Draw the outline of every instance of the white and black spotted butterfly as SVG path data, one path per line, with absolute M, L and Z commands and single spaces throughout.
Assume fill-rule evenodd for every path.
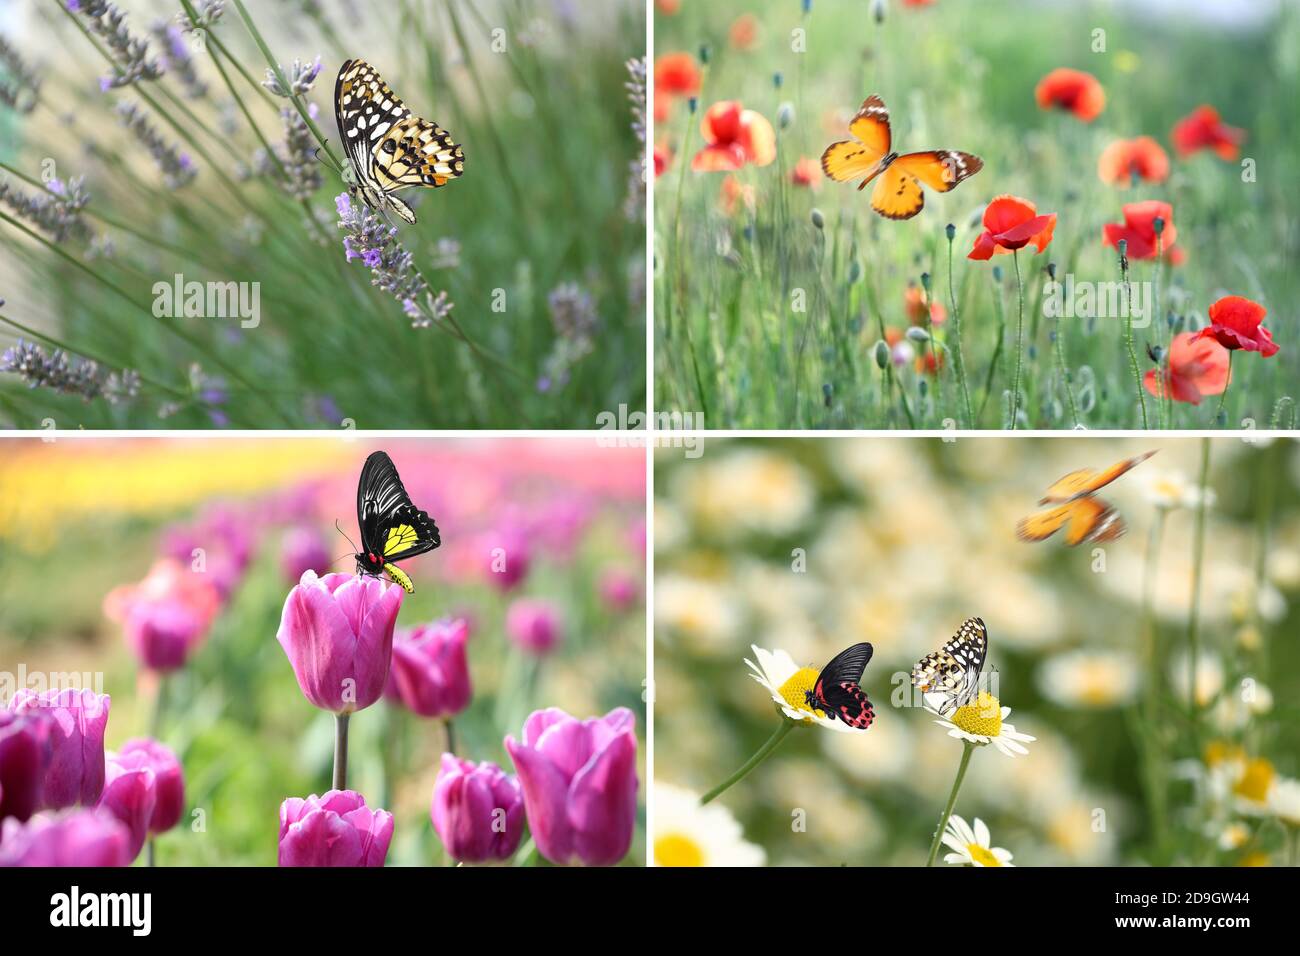
M 973 617 L 964 621 L 956 634 L 939 650 L 919 660 L 911 672 L 911 684 L 922 691 L 928 704 L 942 717 L 946 717 L 958 708 L 970 703 L 978 695 L 980 675 L 987 655 L 988 631 L 981 618 Z
M 345 61 L 337 76 L 335 94 L 336 119 L 350 170 L 350 193 L 359 195 L 375 211 L 391 209 L 408 224 L 417 221 L 412 209 L 393 193 L 408 186 L 440 187 L 463 173 L 463 149 L 438 125 L 413 115 L 368 62 L 358 59 Z

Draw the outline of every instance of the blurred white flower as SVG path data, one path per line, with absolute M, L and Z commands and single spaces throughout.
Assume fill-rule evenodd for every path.
M 1061 707 L 1109 708 L 1127 704 L 1134 698 L 1139 686 L 1139 670 L 1131 654 L 1114 651 L 1082 649 L 1056 655 L 1043 662 L 1037 670 L 1037 684 L 1044 696 Z
M 1011 707 L 1000 705 L 998 699 L 985 691 L 981 691 L 976 701 L 958 708 L 949 719 L 936 719 L 936 723 L 948 731 L 948 736 L 980 745 L 993 744 L 998 751 L 1009 757 L 1029 753 L 1022 743 L 1035 741 L 1035 737 L 1017 732 L 1013 725 L 1004 722 L 1011 712 Z
M 752 644 L 752 650 L 758 662 L 744 659 L 751 671 L 750 676 L 766 689 L 788 719 L 808 724 L 815 724 L 842 732 L 853 733 L 854 729 L 841 721 L 809 706 L 805 697 L 814 687 L 819 671 L 810 667 L 799 668 L 788 653 L 781 648 L 771 652 Z
M 682 545 L 687 538 L 687 526 L 678 508 L 658 498 L 654 503 L 653 520 L 653 548 L 656 553 L 667 553 Z
M 1288 590 L 1300 589 L 1300 550 L 1287 547 L 1276 547 L 1269 555 L 1267 561 L 1267 568 L 1270 579 L 1277 587 Z
M 949 819 L 942 841 L 944 845 L 955 851 L 944 856 L 945 863 L 981 867 L 1015 866 L 1011 862 L 1013 856 L 1008 850 L 998 847 L 991 847 L 991 835 L 987 826 L 979 817 L 975 818 L 973 829 L 960 815 L 952 814 Z
M 1292 827 L 1300 827 L 1300 780 L 1285 778 L 1276 781 L 1271 788 L 1268 799 L 1269 808 L 1274 815 Z
M 859 783 L 883 783 L 910 779 L 914 766 L 913 733 L 902 719 L 884 719 L 873 722 L 870 734 L 850 734 L 820 735 L 822 749 L 833 762 Z
M 1196 701 L 1199 706 L 1205 706 L 1217 697 L 1224 687 L 1224 667 L 1216 654 L 1202 649 L 1198 655 L 1196 670 Z M 1189 683 L 1190 661 L 1188 654 L 1184 651 L 1175 656 L 1169 666 L 1169 675 L 1172 688 L 1177 700 L 1186 701 L 1189 695 Z
M 1186 509 L 1191 510 L 1198 509 L 1201 501 L 1201 490 L 1199 485 L 1180 472 L 1150 468 L 1138 470 L 1134 476 L 1134 482 L 1140 489 L 1144 497 L 1149 503 L 1162 510 Z M 1205 498 L 1207 508 L 1215 505 L 1215 492 L 1207 487 Z
M 1215 706 L 1213 713 L 1213 722 L 1217 727 L 1234 731 L 1244 729 L 1249 723 L 1252 717 L 1270 712 L 1273 705 L 1273 696 L 1271 690 L 1265 685 L 1253 679 L 1248 678 L 1243 680 L 1236 693 L 1225 693 Z
M 683 464 L 675 472 L 673 498 L 689 511 L 696 521 L 718 536 L 732 538 L 749 533 L 784 535 L 797 531 L 811 515 L 815 502 L 815 490 L 804 469 L 786 455 L 743 446 L 717 457 Z
M 741 827 L 728 809 L 716 803 L 701 807 L 698 795 L 687 789 L 656 781 L 653 793 L 654 805 L 653 864 L 657 866 L 684 867 L 754 867 L 764 865 L 766 858 L 763 848 L 746 841 Z
M 740 618 L 734 597 L 725 587 L 712 582 L 670 573 L 660 576 L 655 585 L 655 624 L 685 638 L 697 651 L 714 655 L 730 650 L 730 644 L 740 625 Z
M 1217 837 L 1216 842 L 1219 848 L 1226 851 L 1238 849 L 1250 839 L 1250 830 L 1246 825 L 1240 822 L 1232 822 L 1222 827 Z

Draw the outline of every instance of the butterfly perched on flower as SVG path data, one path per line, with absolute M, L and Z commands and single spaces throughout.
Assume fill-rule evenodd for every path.
M 874 720 L 874 710 L 866 694 L 860 687 L 860 681 L 873 652 L 872 645 L 864 642 L 856 644 L 839 653 L 820 672 L 813 689 L 806 691 L 805 698 L 809 707 L 841 720 L 850 727 L 866 730 Z
M 1102 542 L 1117 539 L 1127 531 L 1125 522 L 1110 504 L 1095 496 L 1095 492 L 1112 482 L 1153 455 L 1155 450 L 1120 462 L 1100 471 L 1088 468 L 1079 469 L 1064 476 L 1051 485 L 1039 504 L 1054 506 L 1022 519 L 1017 526 L 1017 534 L 1023 541 L 1036 542 L 1044 540 L 1064 527 L 1066 544 L 1072 546 L 1085 542 Z
M 888 219 L 903 220 L 915 217 L 924 206 L 922 183 L 939 192 L 946 192 L 983 169 L 983 161 L 977 156 L 957 150 L 935 150 L 902 154 L 892 151 L 892 136 L 888 109 L 879 96 L 873 94 L 867 98 L 849 124 L 849 132 L 855 139 L 831 144 L 822 155 L 821 164 L 825 175 L 839 183 L 864 177 L 857 189 L 862 190 L 875 179 L 876 184 L 871 197 L 872 209 Z
M 335 91 L 336 119 L 350 171 L 349 192 L 360 195 L 374 211 L 391 209 L 403 220 L 414 225 L 416 218 L 410 207 L 393 193 L 408 186 L 440 187 L 463 173 L 463 150 L 442 127 L 412 114 L 371 65 L 360 59 L 346 60 L 338 73 Z
M 385 452 L 377 451 L 368 457 L 362 469 L 357 492 L 357 518 L 361 536 L 361 551 L 355 555 L 358 574 L 386 575 L 410 594 L 415 590 L 410 577 L 393 563 L 439 548 L 440 540 L 438 528 L 426 512 L 417 508 L 406 491 L 391 459 Z
M 988 651 L 988 632 L 984 623 L 978 616 L 966 619 L 957 632 L 941 649 L 926 656 L 917 662 L 911 673 L 911 683 L 926 696 L 926 701 L 941 717 L 946 717 L 958 708 L 969 704 L 978 694 L 980 676 Z M 937 698 L 937 702 L 931 701 L 931 695 Z

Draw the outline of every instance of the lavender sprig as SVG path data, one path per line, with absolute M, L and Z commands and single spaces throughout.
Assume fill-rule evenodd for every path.
M 647 170 L 645 152 L 647 140 L 647 104 L 646 85 L 647 69 L 645 57 L 628 60 L 625 64 L 630 78 L 625 84 L 631 105 L 632 119 L 631 127 L 640 147 L 640 155 L 630 163 L 628 193 L 624 208 L 625 217 L 631 222 L 642 221 L 646 207 L 646 190 Z
M 125 27 L 125 16 L 115 5 L 104 0 L 67 0 L 67 9 L 86 18 L 89 29 L 105 41 L 112 53 L 117 72 L 100 80 L 101 89 L 105 91 L 133 84 L 141 80 L 156 80 L 164 74 L 163 66 L 149 54 L 148 42 L 133 36 Z
M 576 283 L 564 283 L 552 290 L 548 296 L 548 308 L 557 339 L 544 363 L 544 372 L 537 384 L 538 391 L 547 392 L 561 387 L 568 382 L 571 368 L 594 349 L 594 338 L 599 322 L 593 298 Z
M 196 15 L 193 19 L 183 8 L 177 15 L 177 20 L 184 29 L 190 31 L 201 31 L 206 30 L 214 26 L 224 13 L 225 5 L 225 0 L 203 0 L 192 5 Z
M 208 91 L 207 84 L 198 76 L 194 61 L 187 46 L 181 28 L 174 23 L 163 21 L 156 21 L 151 27 L 151 33 L 162 50 L 162 59 L 167 69 L 180 80 L 188 97 L 192 99 L 200 99 L 206 96 Z
M 106 378 L 101 376 L 98 362 L 70 356 L 62 350 L 47 351 L 40 345 L 20 340 L 0 356 L 0 371 L 19 375 L 31 389 L 48 388 L 64 394 L 81 396 L 86 403 L 100 397 L 112 404 L 134 397 L 139 393 L 140 376 L 133 369 L 110 373 Z
M 0 181 L 0 200 L 18 215 L 46 233 L 56 242 L 63 242 L 70 238 L 91 239 L 91 230 L 82 217 L 82 211 L 92 198 L 84 188 L 82 177 L 74 177 L 66 184 L 56 179 L 46 184 L 49 192 L 31 196 L 10 185 L 7 179 Z
M 166 185 L 171 189 L 177 189 L 187 184 L 195 178 L 197 171 L 190 157 L 165 141 L 139 109 L 132 103 L 120 102 L 115 109 L 123 122 L 150 153 L 163 174 Z
M 0 82 L 0 101 L 22 113 L 30 113 L 37 104 L 41 80 L 38 74 L 26 63 L 15 49 L 4 37 L 0 34 L 0 61 L 9 75 L 7 80 Z
M 320 165 L 315 156 L 317 144 L 301 115 L 291 107 L 281 108 L 281 116 L 285 129 L 285 142 L 276 152 L 280 162 L 278 167 L 264 151 L 260 149 L 254 161 L 258 173 L 276 179 L 290 196 L 299 200 L 307 200 L 322 186 L 323 180 L 320 170 Z
M 286 75 L 289 85 L 287 92 L 281 84 L 276 72 L 268 68 L 266 71 L 267 79 L 261 84 L 274 95 L 287 98 L 294 96 L 304 95 L 310 91 L 322 67 L 319 54 L 313 62 L 305 63 L 295 58 L 291 68 Z

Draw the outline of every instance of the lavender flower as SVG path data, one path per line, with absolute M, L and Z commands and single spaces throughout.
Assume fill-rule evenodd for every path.
M 627 196 L 624 207 L 625 218 L 632 222 L 643 222 L 646 206 L 646 191 L 647 171 L 645 149 L 647 141 L 646 90 L 647 67 L 645 57 L 628 60 L 626 66 L 630 78 L 625 84 L 631 105 L 632 119 L 631 127 L 640 147 L 639 156 L 631 162 Z
M 91 239 L 92 232 L 82 217 L 82 211 L 91 199 L 83 187 L 83 180 L 77 176 L 65 184 L 58 180 L 51 180 L 47 187 L 49 191 L 38 195 L 28 195 L 9 184 L 8 180 L 0 180 L 0 200 L 17 214 L 48 234 L 56 242 L 63 242 L 70 238 Z
M 537 383 L 538 390 L 544 392 L 560 387 L 568 382 L 571 368 L 594 349 L 593 337 L 598 325 L 598 319 L 592 297 L 575 283 L 565 283 L 552 290 L 548 296 L 548 306 L 557 338 L 544 363 L 544 373 Z
M 116 68 L 115 74 L 101 79 L 101 89 L 106 90 L 130 85 L 142 80 L 157 80 L 165 71 L 158 61 L 150 56 L 147 41 L 132 36 L 125 26 L 125 16 L 115 5 L 104 0 L 68 0 L 67 7 L 71 12 L 85 17 L 90 30 L 104 40 L 110 49 Z
M 177 20 L 184 29 L 190 31 L 204 31 L 215 25 L 224 12 L 225 0 L 202 0 L 191 5 L 195 8 L 196 17 L 192 19 L 183 8 L 177 15 Z
M 171 189 L 180 188 L 194 179 L 197 173 L 193 163 L 187 155 L 165 141 L 139 109 L 132 103 L 120 102 L 115 109 L 123 122 L 151 154 L 162 173 L 166 184 Z
M 277 180 L 289 195 L 298 200 L 307 200 L 321 187 L 323 180 L 315 155 L 316 143 L 302 116 L 292 107 L 283 107 L 280 112 L 286 133 L 284 144 L 276 151 L 280 162 L 276 164 L 266 155 L 265 150 L 260 150 L 254 161 L 259 173 Z
M 229 417 L 221 406 L 226 404 L 229 398 L 224 379 L 208 376 L 198 363 L 192 363 L 189 368 L 189 386 L 192 399 L 186 402 L 174 401 L 168 402 L 159 407 L 158 414 L 160 420 L 170 418 L 189 405 L 191 401 L 206 406 L 206 411 L 213 426 L 221 428 L 230 425 Z
M 435 246 L 432 268 L 437 269 L 448 269 L 453 270 L 459 268 L 461 261 L 461 246 L 458 240 L 450 238 L 440 238 Z
M 267 79 L 261 84 L 274 95 L 284 97 L 304 95 L 310 91 L 322 67 L 319 54 L 314 61 L 305 64 L 296 58 L 287 76 L 289 87 L 287 91 L 282 86 L 276 72 L 268 68 L 266 71 Z M 279 72 L 283 72 L 282 66 Z
M 40 85 L 40 78 L 36 72 L 28 66 L 11 44 L 0 34 L 0 62 L 8 76 L 4 81 L 0 81 L 0 100 L 21 113 L 30 113 L 37 104 Z
M 81 396 L 86 403 L 101 397 L 112 403 L 136 396 L 139 388 L 139 374 L 131 370 L 109 374 L 107 382 L 101 380 L 99 364 L 94 361 L 73 357 L 59 349 L 48 353 L 40 345 L 20 340 L 0 356 L 0 371 L 18 374 L 31 389 L 48 388 L 64 394 Z
M 371 270 L 372 284 L 391 295 L 401 303 L 403 310 L 412 320 L 412 328 L 426 328 L 445 319 L 454 306 L 444 290 L 433 294 L 424 278 L 415 267 L 412 255 L 397 240 L 397 230 L 381 221 L 368 207 L 354 205 L 348 193 L 341 193 L 336 198 L 336 208 L 340 218 L 338 227 L 346 231 L 343 244 L 347 261 L 358 259 Z
M 208 91 L 207 85 L 198 77 L 193 59 L 186 44 L 180 27 L 175 24 L 157 20 L 151 27 L 151 33 L 163 51 L 162 58 L 166 68 L 181 81 L 189 98 L 198 99 L 205 97 Z

